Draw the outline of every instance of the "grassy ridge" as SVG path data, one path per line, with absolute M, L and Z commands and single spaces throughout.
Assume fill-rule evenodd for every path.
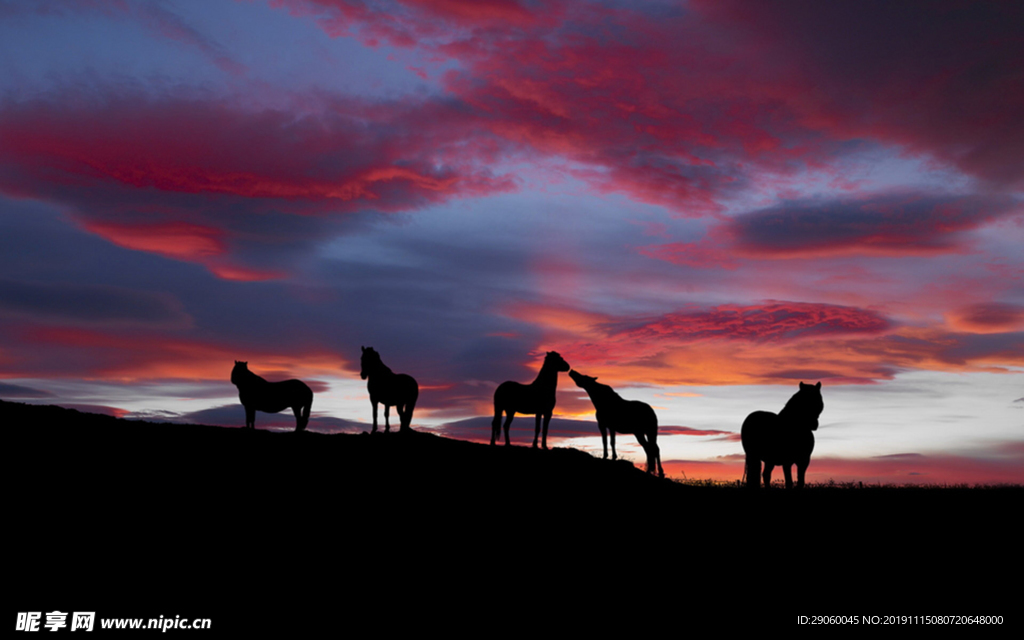
M 96 598 L 110 614 L 111 602 L 211 607 L 233 625 L 253 625 L 252 610 L 262 611 L 267 624 L 320 598 L 357 616 L 388 602 L 482 601 L 486 611 L 501 604 L 500 595 L 527 583 L 560 600 L 577 596 L 593 605 L 594 590 L 630 598 L 626 585 L 645 585 L 645 595 L 710 611 L 752 606 L 760 617 L 791 625 L 795 615 L 851 611 L 861 614 L 1011 613 L 997 576 L 1018 564 L 1016 514 L 1021 506 L 1021 487 L 963 488 L 812 486 L 801 492 L 750 492 L 735 486 L 681 483 L 651 477 L 627 462 L 603 461 L 577 450 L 492 447 L 420 433 L 360 435 L 291 433 L 127 421 L 58 408 L 0 402 L 11 482 L 8 503 L 15 518 L 12 575 L 25 605 L 81 607 L 82 597 Z M 275 614 L 262 608 L 268 598 L 279 606 Z

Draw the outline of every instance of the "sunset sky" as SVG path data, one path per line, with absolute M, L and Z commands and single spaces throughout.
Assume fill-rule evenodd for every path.
M 547 350 L 557 350 L 574 368 L 656 408 L 665 470 L 674 477 L 736 479 L 742 474 L 741 423 L 752 410 L 779 411 L 801 382 L 821 382 L 825 405 L 807 481 L 1023 483 L 1024 466 L 1024 3 L 1005 2 L 574 0 L 48 0 L 0 0 L 0 399 L 67 406 L 128 417 L 242 426 L 245 418 L 229 376 L 235 359 L 269 380 L 302 378 L 315 390 L 311 430 L 360 431 L 372 420 L 365 382 L 359 379 L 360 346 L 374 346 L 392 369 L 415 376 L 421 391 L 412 426 L 466 439 L 489 441 L 493 391 L 502 380 L 532 381 Z M 601 452 L 588 396 L 561 374 L 553 444 Z M 530 444 L 534 419 L 520 415 L 513 425 L 513 442 Z M 292 415 L 260 415 L 256 427 L 294 427 Z M 631 435 L 619 438 L 619 452 L 638 462 L 644 458 Z

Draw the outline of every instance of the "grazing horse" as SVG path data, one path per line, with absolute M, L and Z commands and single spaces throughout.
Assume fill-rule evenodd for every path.
M 512 381 L 506 381 L 497 388 L 494 395 L 495 416 L 492 422 L 492 446 L 501 432 L 501 419 L 503 411 L 508 415 L 504 423 L 505 445 L 510 446 L 509 429 L 515 413 L 536 414 L 536 426 L 533 448 L 537 448 L 537 442 L 541 432 L 541 421 L 543 417 L 543 434 L 542 447 L 547 450 L 546 440 L 549 424 L 556 401 L 557 373 L 570 371 L 570 367 L 557 352 L 552 351 L 547 353 L 541 369 L 536 379 L 529 386 Z
M 806 471 L 814 445 L 813 431 L 818 428 L 818 418 L 823 410 L 820 381 L 814 385 L 800 383 L 799 390 L 778 414 L 762 411 L 751 413 L 742 424 L 741 438 L 746 457 L 747 486 L 755 490 L 760 484 L 761 461 L 764 462 L 763 480 L 766 488 L 770 488 L 771 474 L 774 466 L 779 465 L 783 467 L 787 489 L 793 487 L 791 469 L 792 464 L 797 464 L 798 475 L 796 488 L 801 488 L 804 484 Z
M 377 432 L 378 403 L 384 404 L 385 432 L 390 432 L 389 418 L 390 406 L 396 406 L 400 419 L 400 431 L 409 431 L 414 408 L 418 397 L 418 386 L 414 378 L 405 374 L 396 374 L 382 362 L 380 356 L 373 348 L 362 347 L 360 378 L 368 381 L 368 390 L 373 410 L 373 424 L 372 433 Z
M 657 440 L 658 423 L 656 414 L 651 406 L 641 401 L 627 401 L 620 396 L 609 386 L 597 382 L 597 378 L 584 375 L 572 369 L 568 374 L 578 386 L 587 392 L 596 410 L 596 416 L 604 449 L 604 459 L 608 457 L 607 432 L 611 433 L 612 453 L 612 460 L 618 459 L 615 449 L 615 433 L 634 434 L 647 456 L 647 472 L 653 474 L 656 466 L 660 477 L 664 477 Z
M 255 429 L 255 412 L 258 410 L 269 413 L 277 413 L 291 407 L 296 418 L 296 432 L 303 431 L 308 424 L 313 396 L 312 390 L 302 381 L 295 379 L 278 382 L 269 382 L 248 370 L 246 362 L 235 361 L 230 380 L 239 389 L 239 397 L 246 414 L 246 427 Z

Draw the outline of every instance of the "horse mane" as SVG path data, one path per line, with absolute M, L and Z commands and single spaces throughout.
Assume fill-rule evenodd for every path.
M 804 386 L 801 382 L 801 389 L 789 399 L 782 410 L 777 414 L 781 417 L 787 417 L 811 415 L 815 418 L 820 414 L 823 407 L 815 405 L 821 405 L 820 386 L 808 385 Z M 817 399 L 817 403 L 813 402 Z
M 596 395 L 603 399 L 618 400 L 623 400 L 621 396 L 611 387 L 608 385 L 594 381 L 593 384 L 595 387 Z
M 376 371 L 378 371 L 389 374 L 393 374 L 393 371 L 388 366 L 384 364 L 378 352 L 370 346 L 364 353 L 364 357 L 368 354 L 372 354 L 372 359 L 368 364 Z
M 231 382 L 237 386 L 243 384 L 254 382 L 266 382 L 263 378 L 249 370 L 247 366 L 247 362 L 236 361 L 231 376 Z

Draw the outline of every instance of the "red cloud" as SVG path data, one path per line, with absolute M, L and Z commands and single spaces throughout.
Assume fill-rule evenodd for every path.
M 684 215 L 715 213 L 722 196 L 742 186 L 756 168 L 782 174 L 802 168 L 827 168 L 842 151 L 841 143 L 872 140 L 940 158 L 966 172 L 1005 185 L 1021 181 L 1024 152 L 1024 45 L 1012 26 L 1024 20 L 1024 9 L 1011 3 L 949 5 L 926 2 L 827 2 L 636 4 L 623 8 L 584 2 L 530 5 L 518 3 L 392 2 L 382 8 L 353 0 L 288 1 L 293 13 L 310 12 L 331 35 L 354 33 L 363 39 L 422 49 L 429 55 L 458 58 L 461 71 L 447 74 L 444 86 L 488 120 L 492 133 L 576 163 L 571 170 L 603 192 L 623 192 L 639 200 L 665 205 Z
M 447 103 L 431 102 L 404 105 L 346 101 L 324 104 L 320 114 L 302 116 L 271 110 L 252 112 L 229 105 L 185 100 L 155 101 L 136 96 L 121 96 L 90 105 L 38 103 L 8 104 L 0 108 L 0 193 L 58 201 L 73 208 L 85 228 L 121 246 L 204 264 L 216 274 L 233 279 L 263 279 L 277 275 L 273 269 L 255 269 L 234 263 L 229 255 L 242 235 L 250 241 L 279 242 L 279 235 L 302 234 L 294 224 L 263 231 L 247 224 L 246 213 L 305 214 L 345 213 L 370 208 L 381 212 L 406 210 L 462 196 L 508 191 L 514 187 L 513 179 L 493 176 L 479 157 L 489 158 L 496 152 L 495 140 Z
M 471 166 L 474 147 L 451 149 L 470 135 L 464 119 L 442 104 L 378 105 L 353 101 L 330 104 L 317 116 L 300 116 L 278 111 L 247 112 L 230 106 L 190 101 L 156 102 L 131 96 L 84 108 L 72 105 L 30 104 L 6 106 L 0 119 L 0 161 L 12 176 L 0 183 L 5 192 L 28 196 L 46 188 L 63 187 L 67 190 L 112 185 L 177 193 L 283 200 L 296 212 L 349 211 L 370 205 L 379 210 L 400 210 L 456 196 L 506 189 L 511 185 Z M 428 130 L 420 126 L 422 121 L 432 122 Z
M 306 379 L 323 375 L 333 376 L 348 368 L 348 363 L 330 352 L 276 345 L 286 356 L 272 350 L 254 350 L 249 347 L 171 336 L 144 330 L 105 331 L 68 327 L 44 327 L 26 324 L 4 324 L 0 342 L 4 354 L 3 375 L 12 378 L 101 378 L 125 381 L 148 379 L 228 380 L 233 361 L 243 359 L 249 361 L 251 370 L 260 375 L 268 374 L 276 377 Z
M 963 330 L 978 333 L 997 333 L 1024 330 L 1024 306 L 994 302 L 992 303 L 979 303 L 956 311 L 953 315 L 952 322 L 954 326 Z
M 198 261 L 225 253 L 225 245 L 222 239 L 223 233 L 216 229 L 182 222 L 129 225 L 113 223 L 87 222 L 82 226 L 88 231 L 103 236 L 115 244 L 126 248 L 156 253 L 177 259 Z
M 715 338 L 753 340 L 788 340 L 829 335 L 879 333 L 891 327 L 889 321 L 875 312 L 856 308 L 822 304 L 782 302 L 756 306 L 725 305 L 706 310 L 672 313 L 638 324 L 616 323 L 609 326 L 612 335 L 623 333 L 634 337 L 647 339 L 665 337 L 688 342 Z

